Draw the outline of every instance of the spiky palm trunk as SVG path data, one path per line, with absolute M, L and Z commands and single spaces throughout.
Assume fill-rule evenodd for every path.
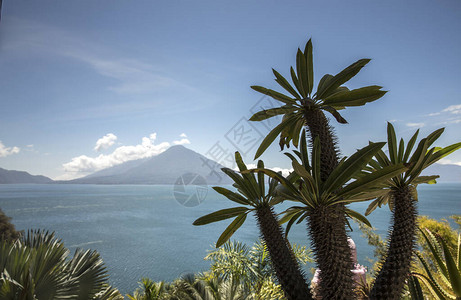
M 395 299 L 400 299 L 407 279 L 410 272 L 410 268 L 416 239 L 416 223 L 417 213 L 416 200 L 413 198 L 410 187 L 406 186 L 401 188 L 395 189 L 392 193 L 394 204 L 392 217 L 393 221 L 389 239 L 387 255 L 378 274 L 371 292 L 370 299 L 390 300 Z
M 320 167 L 322 181 L 325 181 L 338 164 L 338 154 L 339 152 L 336 144 L 337 140 L 327 118 L 323 112 L 317 109 L 311 109 L 307 106 L 304 111 L 304 117 L 310 138 L 310 142 L 312 146 L 316 137 L 318 136 L 321 148 Z
M 353 262 L 351 256 L 351 252 L 347 240 L 345 209 L 343 203 L 326 207 L 319 207 L 311 211 L 307 220 L 309 232 L 313 243 L 313 248 L 320 274 L 320 281 L 319 294 L 322 299 L 354 299 L 354 289 L 352 277 Z M 338 150 L 336 144 L 336 139 L 327 118 L 323 112 L 317 109 L 310 109 L 309 105 L 305 105 L 304 116 L 309 132 L 311 145 L 318 136 L 321 148 L 320 163 L 321 180 L 325 181 L 338 164 Z
M 288 300 L 301 300 L 312 299 L 309 287 L 299 266 L 289 243 L 283 234 L 283 230 L 279 224 L 273 208 L 267 205 L 262 205 L 256 209 L 256 215 L 260 231 L 267 247 L 271 261 L 274 267 L 278 281 L 282 288 Z
M 312 246 L 320 273 L 319 296 L 323 299 L 355 299 L 352 276 L 353 262 L 351 258 L 351 252 L 347 240 L 347 235 L 345 225 L 346 220 L 344 212 L 344 206 L 336 205 L 335 206 L 319 207 L 313 210 L 309 214 L 309 218 L 308 227 L 312 242 Z

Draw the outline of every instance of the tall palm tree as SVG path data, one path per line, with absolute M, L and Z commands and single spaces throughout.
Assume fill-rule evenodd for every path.
M 308 40 L 303 53 L 298 47 L 296 58 L 296 71 L 291 66 L 290 73 L 293 84 L 292 86 L 280 73 L 273 69 L 275 80 L 281 87 L 287 91 L 290 95 L 283 94 L 276 91 L 259 86 L 251 86 L 254 90 L 269 96 L 284 104 L 280 107 L 264 110 L 254 114 L 249 120 L 254 121 L 261 121 L 277 115 L 283 115 L 283 121 L 271 131 L 262 142 L 256 153 L 255 158 L 259 157 L 276 138 L 280 135 L 280 145 L 282 149 L 292 143 L 297 148 L 301 131 L 305 125 L 310 137 L 311 144 L 317 136 L 319 137 L 321 148 L 321 172 L 323 181 L 327 178 L 338 162 L 338 149 L 335 136 L 324 113 L 329 112 L 340 123 L 348 123 L 337 111 L 348 107 L 361 106 L 380 98 L 387 92 L 381 90 L 382 87 L 374 85 L 351 90 L 342 85 L 352 79 L 371 59 L 360 59 L 335 75 L 326 74 L 321 79 L 317 87 L 317 91 L 313 93 L 314 82 L 312 41 Z
M 312 299 L 309 287 L 299 266 L 288 241 L 285 237 L 272 206 L 279 201 L 274 195 L 277 184 L 275 180 L 270 181 L 268 192 L 266 194 L 265 179 L 264 174 L 260 173 L 257 177 L 253 174 L 248 173 L 240 175 L 231 169 L 223 168 L 222 171 L 234 180 L 234 186 L 238 192 L 234 192 L 222 187 L 213 187 L 214 190 L 231 200 L 243 206 L 225 209 L 209 214 L 198 219 L 192 224 L 197 225 L 203 225 L 230 218 L 236 217 L 232 223 L 228 226 L 219 238 L 217 242 L 216 247 L 222 246 L 244 222 L 248 213 L 254 212 L 257 220 L 261 235 L 267 247 L 279 283 L 288 299 Z M 236 152 L 235 157 L 238 166 L 241 172 L 247 171 L 247 168 L 238 152 Z M 258 167 L 263 169 L 264 165 L 262 161 L 258 161 Z
M 307 150 L 303 132 L 301 141 L 300 152 L 295 152 L 298 158 L 288 154 L 291 159 L 294 172 L 300 178 L 294 182 L 270 170 L 258 168 L 250 171 L 264 173 L 279 181 L 285 187 L 279 190 L 279 194 L 285 199 L 299 202 L 303 206 L 295 206 L 288 209 L 281 221 L 284 222 L 288 221 L 287 232 L 295 222 L 299 223 L 305 219 L 308 219 L 308 227 L 317 264 L 320 270 L 320 283 L 319 293 L 322 299 L 355 299 L 351 272 L 353 268 L 346 232 L 342 232 L 343 228 L 337 224 L 336 219 L 330 217 L 330 213 L 345 214 L 369 224 L 365 217 L 345 207 L 343 211 L 338 210 L 340 204 L 344 204 L 372 199 L 382 192 L 377 187 L 384 181 L 403 172 L 406 168 L 401 164 L 387 167 L 351 182 L 352 178 L 365 167 L 375 154 L 382 148 L 385 143 L 377 143 L 371 144 L 359 150 L 351 156 L 342 160 L 327 179 L 323 182 L 320 170 L 320 142 L 318 138 L 315 139 L 312 151 L 311 162 L 309 162 Z M 346 240 L 341 240 L 342 236 Z
M 388 249 L 371 291 L 370 299 L 400 299 L 402 293 L 409 274 L 416 241 L 417 193 L 416 188 L 419 183 L 433 183 L 438 176 L 419 176 L 423 170 L 437 161 L 455 151 L 461 147 L 461 143 L 454 144 L 444 148 L 430 147 L 443 133 L 444 129 L 438 129 L 420 141 L 416 149 L 412 152 L 418 136 L 419 130 L 410 139 L 406 147 L 403 138 L 398 144 L 392 123 L 387 124 L 389 158 L 382 150 L 377 153 L 376 158 L 370 162 L 371 171 L 381 170 L 386 167 L 403 163 L 409 167 L 407 171 L 392 178 L 383 185 L 385 193 L 372 202 L 367 210 L 366 215 L 370 214 L 376 207 L 389 204 L 392 212 L 392 225 L 388 240 Z M 367 176 L 366 172 L 361 176 Z
M 38 231 L 29 231 L 27 235 L 14 242 L 0 241 L 0 299 L 51 299 L 86 299 L 114 299 L 119 300 L 123 298 L 118 291 L 108 285 L 106 269 L 97 251 L 84 251 L 77 249 L 73 257 L 68 261 L 69 250 L 65 248 L 62 242 L 55 237 L 53 233 Z
M 297 148 L 300 141 L 300 133 L 303 127 L 307 129 L 311 146 L 316 138 L 319 138 L 321 153 L 319 153 L 320 163 L 319 169 L 321 182 L 326 181 L 339 162 L 339 150 L 336 138 L 324 112 L 328 112 L 340 123 L 348 123 L 337 111 L 347 107 L 361 106 L 380 98 L 387 92 L 381 90 L 382 87 L 374 85 L 351 90 L 342 85 L 352 79 L 371 59 L 360 59 L 335 75 L 326 74 L 320 80 L 315 93 L 313 93 L 314 84 L 312 43 L 310 39 L 306 44 L 304 52 L 298 49 L 296 57 L 296 72 L 293 67 L 289 68 L 293 85 L 274 69 L 275 81 L 290 94 L 289 95 L 259 86 L 252 86 L 253 89 L 283 103 L 281 107 L 260 111 L 253 115 L 249 120 L 256 121 L 261 121 L 277 115 L 283 115 L 282 122 L 273 129 L 262 142 L 256 153 L 255 158 L 259 157 L 279 135 L 281 149 L 292 144 Z M 326 247 L 336 253 L 345 252 L 344 263 L 337 265 L 345 269 L 334 268 L 338 273 L 331 272 L 332 279 L 324 282 L 338 282 L 338 286 L 330 287 L 334 290 L 344 289 L 349 290 L 353 289 L 351 267 L 353 263 L 348 253 L 350 252 L 347 242 L 345 208 L 343 204 L 339 204 L 319 208 L 311 212 L 310 221 L 323 221 L 309 227 L 312 234 L 318 236 L 321 232 L 332 238 L 325 243 L 331 243 Z M 337 278 L 342 279 L 340 284 Z

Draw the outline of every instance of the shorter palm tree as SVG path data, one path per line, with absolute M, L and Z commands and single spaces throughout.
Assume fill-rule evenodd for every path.
M 234 217 L 234 221 L 229 225 L 221 235 L 216 243 L 216 247 L 222 246 L 245 221 L 248 213 L 253 212 L 255 213 L 262 238 L 267 246 L 268 251 L 279 283 L 288 299 L 312 299 L 309 287 L 297 262 L 290 245 L 284 235 L 272 206 L 280 202 L 275 196 L 275 191 L 277 184 L 277 180 L 271 180 L 266 194 L 265 177 L 261 172 L 257 177 L 253 174 L 247 172 L 240 175 L 236 172 L 225 167 L 221 170 L 234 180 L 234 186 L 238 192 L 234 192 L 222 187 L 213 187 L 214 190 L 228 198 L 230 200 L 244 206 L 225 209 L 209 214 L 198 219 L 192 224 L 197 225 L 203 225 Z M 235 159 L 240 171 L 245 172 L 247 168 L 242 159 L 240 154 L 236 151 Z M 257 165 L 259 169 L 264 169 L 264 163 L 260 160 Z
M 437 236 L 427 229 L 423 230 L 419 229 L 434 258 L 433 265 L 436 265 L 436 273 L 431 269 L 430 265 L 419 252 L 417 256 L 424 268 L 425 273 L 412 272 L 412 276 L 417 279 L 421 280 L 434 298 L 438 300 L 461 299 L 461 237 L 458 233 L 458 243 L 455 253 L 450 252 L 450 250 L 446 242 L 439 236 Z M 418 292 L 414 292 L 411 294 L 422 294 L 421 290 L 416 287 L 413 289 Z
M 228 241 L 223 246 L 212 251 L 204 258 L 212 262 L 210 269 L 209 276 L 214 277 L 219 277 L 224 280 L 226 280 L 231 277 L 237 279 L 250 290 L 254 298 L 259 299 L 284 299 L 282 288 L 274 283 L 276 279 L 274 267 L 269 257 L 268 251 L 264 241 L 260 240 L 254 244 L 251 248 L 241 242 L 235 241 Z M 304 265 L 308 262 L 312 262 L 311 251 L 307 250 L 305 246 L 300 246 L 293 244 L 292 248 L 299 265 Z
M 98 299 L 102 300 L 117 299 L 123 299 L 119 292 L 108 285 L 106 269 L 102 260 L 96 251 L 84 251 L 77 249 L 73 257 L 68 261 L 69 250 L 65 248 L 62 242 L 55 237 L 54 233 L 39 231 L 28 231 L 27 235 L 14 242 L 0 241 L 0 299 L 45 299 L 75 299 L 79 300 Z
M 454 144 L 444 148 L 435 147 L 429 148 L 440 136 L 445 129 L 439 129 L 422 139 L 413 153 L 411 153 L 418 137 L 419 129 L 410 139 L 406 147 L 403 139 L 397 144 L 395 130 L 391 123 L 388 123 L 388 142 L 389 158 L 381 149 L 377 154 L 375 160 L 370 161 L 370 167 L 369 171 L 373 172 L 393 165 L 404 164 L 408 166 L 408 171 L 395 176 L 381 185 L 384 193 L 371 203 L 367 210 L 366 215 L 370 214 L 376 207 L 388 204 L 392 212 L 392 225 L 388 242 L 388 248 L 372 289 L 370 299 L 400 299 L 405 286 L 405 282 L 409 275 L 413 255 L 416 244 L 417 193 L 416 188 L 419 183 L 434 183 L 438 175 L 428 176 L 419 176 L 423 170 L 437 161 L 455 151 L 461 147 L 461 143 Z M 363 172 L 361 176 L 368 176 L 369 172 Z
M 290 154 L 286 154 L 291 158 L 295 176 L 289 179 L 271 170 L 259 168 L 250 171 L 266 174 L 280 182 L 284 187 L 278 191 L 281 198 L 299 202 L 303 206 L 294 206 L 288 209 L 281 221 L 287 223 L 287 233 L 295 221 L 299 223 L 307 218 L 310 236 L 317 264 L 320 271 L 321 285 L 318 292 L 323 299 L 354 299 L 352 274 L 353 264 L 347 239 L 346 224 L 346 217 L 331 217 L 347 215 L 369 224 L 365 217 L 359 213 L 337 204 L 345 204 L 372 199 L 383 192 L 376 189 L 381 183 L 403 172 L 406 168 L 402 164 L 388 167 L 353 181 L 352 180 L 368 163 L 377 152 L 383 147 L 385 143 L 373 143 L 359 150 L 348 158 L 343 158 L 327 179 L 323 182 L 320 171 L 320 143 L 317 137 L 314 142 L 311 163 L 309 161 L 304 131 L 303 132 L 299 151 L 295 151 L 297 158 Z

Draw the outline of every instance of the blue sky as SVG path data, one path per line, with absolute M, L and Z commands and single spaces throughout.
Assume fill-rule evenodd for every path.
M 447 127 L 439 145 L 446 145 L 461 141 L 461 58 L 461 2 L 456 0 L 422 1 L 125 1 L 118 0 L 82 1 L 43 1 L 4 0 L 0 29 L 0 167 L 25 171 L 57 178 L 72 178 L 131 159 L 155 155 L 175 144 L 181 144 L 210 157 L 239 150 L 246 153 L 245 160 L 250 163 L 256 149 L 252 146 L 268 131 L 264 124 L 249 124 L 247 120 L 255 106 L 267 102 L 249 87 L 254 84 L 275 88 L 271 67 L 286 75 L 293 64 L 297 47 L 303 47 L 309 38 L 313 39 L 316 82 L 325 73 L 335 74 L 361 57 L 373 59 L 348 85 L 351 89 L 374 83 L 390 91 L 381 99 L 364 107 L 348 109 L 343 113 L 349 125 L 335 125 L 342 153 L 346 155 L 371 141 L 380 141 L 386 139 L 386 121 L 392 121 L 399 135 L 407 139 L 419 127 L 424 135 L 440 127 Z M 289 162 L 274 145 L 262 157 L 270 167 L 290 168 Z M 242 140 L 235 133 L 240 129 L 252 132 L 250 138 Z M 461 163 L 461 153 L 454 153 L 445 163 Z

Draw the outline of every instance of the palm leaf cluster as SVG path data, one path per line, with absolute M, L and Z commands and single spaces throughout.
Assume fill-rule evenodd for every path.
M 28 231 L 26 235 L 13 242 L 4 240 L 0 241 L 0 299 L 22 299 L 26 300 L 45 299 L 101 299 L 124 299 L 117 290 L 109 286 L 107 282 L 107 272 L 102 260 L 96 251 L 85 251 L 77 249 L 73 257 L 68 260 L 69 250 L 55 237 L 53 233 L 41 231 Z
M 451 252 L 446 242 L 441 237 L 434 234 L 427 229 L 423 230 L 419 229 L 434 258 L 432 263 L 435 267 L 435 271 L 431 266 L 423 257 L 420 253 L 416 255 L 423 266 L 425 273 L 413 272 L 411 279 L 412 283 L 411 290 L 412 299 L 422 299 L 422 290 L 418 280 L 420 280 L 430 292 L 432 297 L 438 300 L 461 299 L 461 237 L 458 233 L 458 238 L 457 249 Z
M 279 283 L 282 287 L 288 299 L 311 299 L 311 295 L 303 273 L 294 255 L 290 245 L 284 234 L 272 207 L 279 200 L 275 196 L 275 190 L 278 182 L 274 180 L 270 181 L 267 193 L 264 173 L 254 174 L 249 173 L 247 168 L 242 159 L 240 154 L 236 151 L 235 158 L 241 174 L 226 168 L 221 169 L 234 181 L 233 187 L 237 189 L 237 192 L 221 187 L 214 187 L 215 191 L 225 196 L 230 200 L 241 205 L 247 205 L 225 209 L 209 214 L 198 219 L 194 223 L 194 225 L 203 225 L 235 217 L 235 218 L 220 236 L 215 246 L 219 247 L 229 239 L 232 235 L 245 221 L 248 213 L 254 212 L 261 233 L 261 237 L 264 241 L 269 253 Z M 258 161 L 258 167 L 264 169 L 264 162 Z
M 268 253 L 267 248 L 262 241 L 256 243 L 251 247 L 237 241 L 228 241 L 223 246 L 211 251 L 204 259 L 211 262 L 210 270 L 201 274 L 187 274 L 171 283 L 155 282 L 149 279 L 143 279 L 139 287 L 133 294 L 127 296 L 132 300 L 178 300 L 189 299 L 200 300 L 204 299 L 213 300 L 285 300 L 284 294 L 279 285 L 274 282 L 274 273 Z M 304 247 L 293 245 L 293 249 L 297 260 L 302 264 L 311 261 L 310 252 Z

